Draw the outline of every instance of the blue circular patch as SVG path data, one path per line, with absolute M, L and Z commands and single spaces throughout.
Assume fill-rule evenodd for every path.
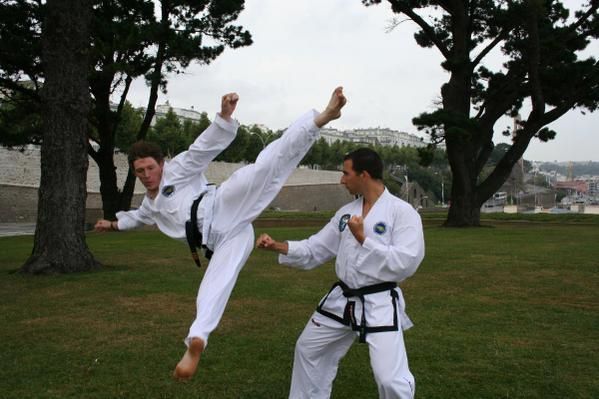
M 384 222 L 380 222 L 376 224 L 375 223 L 373 230 L 375 234 L 381 235 L 385 233 L 387 229 L 387 227 L 385 223 Z
M 342 232 L 345 228 L 351 216 L 349 215 L 351 214 L 345 214 L 340 218 L 339 223 L 339 231 Z
M 164 187 L 163 186 L 162 193 L 163 195 L 167 197 L 168 197 L 174 193 L 175 191 L 175 186 L 173 185 L 168 185 Z

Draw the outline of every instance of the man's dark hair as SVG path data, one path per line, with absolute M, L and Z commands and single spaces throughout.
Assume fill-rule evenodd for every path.
M 383 176 L 383 163 L 377 152 L 369 148 L 360 148 L 345 155 L 344 160 L 351 160 L 353 170 L 358 173 L 361 173 L 365 171 L 374 179 L 378 180 L 382 180 Z
M 128 160 L 131 167 L 133 168 L 133 162 L 138 159 L 149 157 L 154 158 L 156 162 L 160 164 L 164 158 L 161 148 L 155 143 L 143 140 L 139 140 L 131 145 L 128 155 Z

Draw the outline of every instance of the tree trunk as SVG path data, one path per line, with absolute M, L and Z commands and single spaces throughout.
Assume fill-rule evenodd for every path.
M 481 206 L 475 193 L 471 190 L 458 190 L 453 188 L 456 186 L 452 186 L 452 192 L 451 202 L 448 213 L 447 219 L 443 225 L 447 227 L 471 227 L 480 226 L 480 210 Z M 456 179 L 454 177 L 454 185 Z
M 451 137 L 447 142 L 447 153 L 452 172 L 452 181 L 451 200 L 448 215 L 444 225 L 448 227 L 457 227 L 480 226 L 480 208 L 481 204 L 477 195 L 477 172 L 474 167 L 472 160 L 471 144 L 467 145 L 464 141 L 469 139 Z M 461 151 L 456 149 L 461 147 Z
M 143 122 L 137 135 L 137 140 L 144 140 L 150 128 L 151 122 L 155 115 L 156 104 L 158 99 L 158 91 L 163 78 L 162 74 L 162 70 L 164 63 L 168 30 L 170 8 L 165 2 L 161 2 L 161 18 L 163 35 L 159 43 L 155 60 L 154 69 L 150 78 L 150 93 Z M 120 209 L 126 210 L 130 209 L 135 187 L 135 177 L 131 166 L 129 166 L 128 175 L 122 191 L 120 195 Z
M 121 210 L 127 211 L 130 210 L 136 181 L 136 178 L 130 165 L 128 169 L 128 174 L 121 193 L 119 206 Z
M 446 148 L 448 159 L 452 173 L 452 189 L 451 200 L 448 215 L 444 225 L 448 227 L 467 227 L 480 225 L 480 204 L 477 195 L 477 181 L 480 170 L 476 161 L 480 146 L 478 142 L 481 133 L 472 131 L 473 127 L 468 123 L 470 108 L 470 74 L 462 61 L 453 71 L 450 80 L 442 89 L 444 109 L 455 115 L 453 124 L 445 123 Z
M 44 138 L 41 150 L 41 178 L 39 192 L 37 223 L 32 254 L 20 270 L 24 273 L 39 274 L 78 272 L 97 268 L 101 265 L 94 259 L 85 242 L 84 226 L 85 222 L 86 176 L 88 164 L 87 151 L 87 139 L 89 103 L 88 66 L 89 32 L 91 12 L 91 0 L 49 0 L 47 4 L 47 14 L 43 29 L 43 59 L 46 75 L 42 96 L 43 104 Z
M 109 146 L 111 147 L 101 149 L 98 159 L 99 159 L 98 165 L 100 178 L 100 192 L 102 200 L 103 215 L 105 220 L 116 220 L 116 212 L 121 209 L 119 201 L 120 197 L 118 186 L 116 171 L 116 167 L 114 163 L 114 146 Z

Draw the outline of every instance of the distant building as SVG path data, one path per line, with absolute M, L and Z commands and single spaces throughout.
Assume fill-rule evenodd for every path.
M 201 119 L 203 113 L 193 110 L 193 105 L 191 109 L 172 107 L 168 101 L 164 104 L 160 104 L 155 107 L 155 114 L 151 122 L 151 126 L 154 126 L 157 120 L 161 118 L 164 118 L 171 109 L 177 116 L 181 121 L 189 120 L 197 124 Z M 111 102 L 110 104 L 110 108 L 112 111 L 116 111 L 118 107 L 118 104 Z
M 333 128 L 322 128 L 320 134 L 326 141 L 329 145 L 337 141 L 345 141 L 359 144 L 370 145 L 391 146 L 420 148 L 428 145 L 423 138 L 416 135 L 405 132 L 396 131 L 388 128 L 378 128 L 372 128 L 345 130 L 341 131 Z M 170 109 L 182 120 L 189 120 L 196 123 L 201 120 L 202 113 L 191 109 L 172 107 L 167 100 L 166 104 L 157 105 L 155 115 L 151 123 L 152 127 L 157 120 L 166 116 Z M 253 124 L 252 127 L 256 127 L 265 132 L 270 132 L 269 128 L 261 124 Z M 116 110 L 117 104 L 111 103 L 111 109 Z M 444 148 L 443 143 L 438 146 Z
M 156 105 L 156 112 L 151 124 L 153 126 L 158 119 L 165 117 L 167 113 L 171 110 L 182 120 L 180 121 L 190 120 L 191 122 L 198 123 L 201 119 L 203 113 L 193 110 L 195 109 L 188 109 L 172 107 L 167 100 L 166 104 Z
M 426 147 L 428 143 L 425 142 L 423 138 L 405 132 L 395 131 L 388 128 L 377 128 L 357 129 L 340 131 L 336 129 L 329 128 L 321 129 L 321 137 L 325 139 L 329 145 L 337 141 L 345 141 L 359 144 L 389 146 L 397 145 L 399 147 Z
M 574 180 L 570 181 L 559 181 L 555 183 L 555 189 L 565 189 L 574 191 L 580 194 L 585 194 L 589 191 L 589 187 L 586 181 L 578 180 Z
M 594 179 L 590 179 L 586 182 L 588 183 L 589 194 L 592 195 L 596 196 L 599 195 L 599 178 L 592 178 Z

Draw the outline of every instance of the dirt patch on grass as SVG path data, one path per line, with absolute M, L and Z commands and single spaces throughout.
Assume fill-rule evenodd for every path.
M 186 311 L 194 301 L 190 300 L 190 296 L 161 293 L 162 294 L 154 294 L 136 297 L 121 297 L 116 300 L 116 305 L 120 306 L 129 311 L 144 313 L 159 314 L 172 314 L 176 312 Z
M 284 325 L 286 319 L 291 318 L 304 322 L 309 316 L 313 309 L 313 305 L 308 308 L 304 305 L 263 299 L 248 298 L 230 300 L 222 319 L 218 329 L 220 333 L 234 331 L 237 333 L 271 329 L 276 325 Z

